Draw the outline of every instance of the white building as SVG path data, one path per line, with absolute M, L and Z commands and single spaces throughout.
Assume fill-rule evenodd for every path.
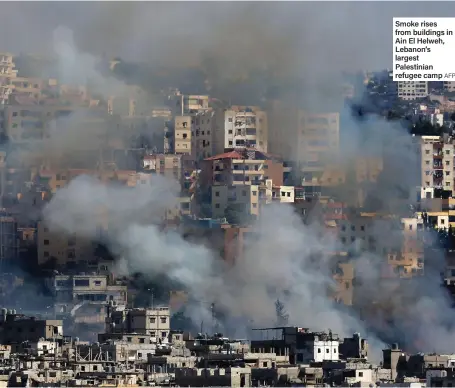
M 295 190 L 294 186 L 280 186 L 276 187 L 273 187 L 272 192 L 272 198 L 280 202 L 287 203 L 294 203 L 295 199 Z
M 413 100 L 427 97 L 429 93 L 428 88 L 428 82 L 424 81 L 398 81 L 398 98 L 405 100 Z
M 223 153 L 225 149 L 240 148 L 254 148 L 267 153 L 268 125 L 266 112 L 257 107 L 233 106 L 229 109 L 217 111 L 215 116 L 216 122 L 216 126 L 213 141 L 213 154 Z
M 50 355 L 54 355 L 58 353 L 58 343 L 54 341 L 48 341 L 43 339 L 39 341 L 34 343 L 30 343 L 30 350 L 31 354 L 39 357 L 41 356 Z
M 305 334 L 300 343 L 301 348 L 296 349 L 297 362 L 307 364 L 311 362 L 334 361 L 339 361 L 339 341 L 338 337 L 330 334 L 322 333 L 312 333 L 310 332 Z

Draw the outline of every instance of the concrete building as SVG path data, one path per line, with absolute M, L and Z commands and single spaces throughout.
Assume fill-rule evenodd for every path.
M 312 332 L 308 329 L 295 327 L 286 327 L 282 328 L 257 329 L 268 332 L 267 340 L 255 340 L 251 341 L 251 352 L 264 353 L 272 352 L 278 355 L 288 355 L 291 364 L 308 364 L 312 362 L 335 361 L 339 361 L 339 339 L 336 334 L 328 333 L 318 333 Z
M 455 82 L 453 81 L 444 81 L 443 83 L 443 87 L 445 91 L 450 92 L 455 92 Z
M 145 308 L 140 308 L 128 309 L 123 306 L 116 306 L 111 304 L 108 308 L 105 335 L 122 335 L 133 334 L 149 336 L 159 342 L 168 342 L 170 331 L 170 312 L 169 307 Z
M 0 340 L 2 344 L 19 344 L 25 341 L 34 342 L 36 343 L 42 340 L 47 340 L 54 341 L 63 337 L 63 324 L 61 320 L 39 320 L 32 317 L 28 317 L 23 315 L 17 314 L 15 310 L 8 311 L 3 309 L 0 316 Z
M 422 189 L 429 189 L 427 188 L 440 189 L 454 193 L 454 146 L 450 139 L 447 143 L 440 136 L 422 136 L 421 141 L 421 183 Z
M 212 218 L 221 218 L 226 217 L 226 211 L 229 209 L 234 209 L 238 212 L 247 215 L 252 215 L 256 217 L 259 215 L 259 187 L 256 185 L 250 185 L 242 184 L 244 185 L 222 186 L 212 186 Z
M 168 178 L 174 179 L 180 183 L 182 182 L 182 155 L 178 154 L 152 154 L 144 156 L 143 161 L 143 167 L 144 171 L 156 173 Z
M 15 70 L 15 65 L 13 61 L 13 55 L 9 53 L 3 52 L 0 55 L 0 102 L 5 105 L 14 88 L 12 82 L 17 76 L 17 70 Z
M 197 368 L 197 369 L 184 368 L 175 370 L 175 381 L 178 386 L 191 386 L 198 387 L 213 386 L 244 387 L 251 387 L 251 368 L 232 367 L 234 368 L 206 369 Z
M 213 141 L 215 124 L 214 116 L 214 112 L 210 110 L 201 110 L 191 115 L 192 119 L 191 123 L 192 125 L 192 146 L 191 144 L 192 155 L 195 161 L 199 162 L 213 155 L 214 149 L 214 145 Z
M 181 116 L 188 115 L 210 109 L 209 104 L 209 100 L 210 100 L 208 95 L 184 95 L 179 92 L 181 91 L 176 91 L 168 98 L 168 104 L 174 116 L 183 115 Z
M 127 302 L 127 287 L 113 281 L 109 276 L 103 275 L 83 275 L 57 275 L 48 281 L 49 287 L 55 299 L 54 306 L 56 317 L 62 317 L 72 316 L 77 323 L 104 323 L 106 318 L 105 306 L 109 301 L 113 301 L 124 306 Z
M 202 164 L 200 177 L 202 185 L 210 186 L 211 185 L 257 185 L 264 184 L 267 180 L 271 180 L 275 186 L 283 186 L 283 163 L 262 152 L 254 150 L 240 151 L 237 150 L 207 158 Z
M 192 151 L 191 147 L 192 143 L 192 126 L 191 122 L 192 120 L 191 116 L 176 116 L 174 120 L 174 152 L 177 154 L 192 155 Z
M 80 236 L 63 234 L 58 234 L 54 231 L 51 231 L 43 222 L 39 222 L 37 229 L 37 240 L 38 264 L 44 264 L 50 260 L 55 262 L 56 265 L 62 265 L 70 263 L 76 264 L 77 261 L 88 260 L 94 256 L 95 245 L 92 242 Z
M 404 100 L 414 100 L 427 97 L 429 93 L 428 82 L 424 81 L 398 81 L 398 98 Z
M 267 113 L 258 107 L 233 106 L 229 109 L 216 111 L 215 116 L 216 126 L 213 138 L 213 152 L 217 154 L 225 152 L 225 150 L 234 148 L 237 149 L 246 149 L 251 148 L 256 149 L 262 152 L 267 152 L 268 146 L 268 126 Z
M 44 139 L 50 136 L 50 132 L 55 124 L 55 120 L 70 116 L 75 110 L 82 109 L 77 106 L 62 105 L 55 101 L 51 101 L 52 104 L 38 104 L 38 100 L 25 99 L 18 97 L 14 97 L 14 103 L 5 106 L 4 113 L 5 126 L 2 129 L 4 135 L 8 137 L 10 141 L 18 143 L 33 140 L 39 140 Z M 95 127 L 99 130 L 100 123 L 107 125 L 107 114 L 97 108 L 92 109 L 87 109 L 83 120 L 86 125 Z M 82 118 L 82 111 L 79 112 Z

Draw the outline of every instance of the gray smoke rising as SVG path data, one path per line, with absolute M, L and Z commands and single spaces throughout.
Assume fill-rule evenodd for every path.
M 221 81 L 212 90 L 215 98 L 234 77 L 241 86 L 246 73 L 258 71 L 277 74 L 273 81 L 287 91 L 288 74 L 314 80 L 300 91 L 305 107 L 327 108 L 327 98 L 339 99 L 339 70 L 353 70 L 388 66 L 390 62 L 391 18 L 398 15 L 408 16 L 408 3 L 370 3 L 345 3 L 241 4 L 230 5 L 226 3 L 195 5 L 152 3 L 118 3 L 30 5 L 4 5 L 20 11 L 24 27 L 30 21 L 35 33 L 19 39 L 24 48 L 36 39 L 52 41 L 50 50 L 61 54 L 62 77 L 70 82 L 92 79 L 100 93 L 116 90 L 117 83 L 94 72 L 95 54 L 104 51 L 110 56 L 120 56 L 132 61 L 143 61 L 152 66 L 201 66 L 213 84 L 219 74 Z M 357 275 L 364 304 L 378 299 L 384 303 L 398 299 L 406 303 L 407 310 L 397 310 L 374 318 L 379 324 L 369 321 L 363 323 L 354 312 L 338 308 L 325 298 L 326 287 L 332 285 L 332 264 L 329 252 L 341 249 L 341 243 L 314 225 L 303 225 L 286 205 L 267 207 L 256 227 L 257 240 L 249 245 L 244 260 L 231 269 L 224 268 L 215 253 L 202 246 L 188 243 L 176 234 L 165 234 L 150 222 L 172 202 L 173 195 L 167 193 L 167 182 L 152 180 L 152 188 L 125 190 L 113 187 L 107 188 L 88 178 L 78 178 L 56 194 L 44 212 L 47 222 L 55 228 L 96 237 L 93 211 L 107 204 L 113 230 L 110 248 L 127 261 L 129 269 L 171 277 L 186 286 L 195 299 L 215 301 L 233 317 L 251 318 L 259 325 L 275 322 L 274 301 L 278 298 L 284 302 L 291 324 L 307 326 L 317 330 L 327 328 L 349 336 L 354 331 L 368 332 L 410 344 L 422 337 L 429 339 L 418 350 L 442 350 L 451 343 L 443 337 L 453 332 L 447 324 L 453 316 L 446 294 L 439 286 L 438 271 L 442 261 L 429 263 L 426 278 L 397 285 L 380 281 L 383 259 L 379 254 L 356 252 Z M 371 118 L 360 122 L 348 116 L 342 127 L 342 136 L 347 138 L 338 161 L 342 165 L 350 165 L 359 157 L 377 153 L 387 162 L 380 180 L 365 189 L 376 196 L 375 210 L 395 209 L 397 192 L 404 192 L 404 203 L 413 202 L 405 194 L 415 188 L 414 171 L 416 154 L 412 147 L 412 139 L 382 120 Z M 417 3 L 413 6 L 413 16 L 449 13 L 453 4 Z M 394 242 L 399 232 L 391 230 L 388 225 L 377 224 L 374 234 L 379 240 Z M 72 134 L 47 147 L 47 152 L 62 144 L 73 144 L 75 128 L 70 126 Z M 74 40 L 66 32 L 52 40 L 55 28 L 63 24 L 74 30 Z M 195 321 L 207 320 L 210 314 L 206 307 L 191 312 Z M 337 188 L 338 195 L 349 196 L 348 188 Z M 7 20 L 0 26 L 5 29 L 12 18 L 6 11 Z M 79 65 L 67 60 L 75 57 L 83 59 Z M 79 7 L 87 7 L 85 12 L 73 12 Z M 0 36 L 11 38 L 10 29 Z M 187 28 L 189 19 L 193 28 Z

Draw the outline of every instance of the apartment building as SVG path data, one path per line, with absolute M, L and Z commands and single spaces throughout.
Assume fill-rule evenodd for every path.
M 145 172 L 150 172 L 158 174 L 168 178 L 174 179 L 179 182 L 181 182 L 183 177 L 182 174 L 182 155 L 178 154 L 153 154 L 144 156 L 143 161 L 143 168 Z
M 23 103 L 16 97 L 16 103 L 5 106 L 4 113 L 5 124 L 3 128 L 3 135 L 7 136 L 10 141 L 18 143 L 33 140 L 40 140 L 49 137 L 50 124 L 55 120 L 70 116 L 76 110 L 81 108 L 76 106 L 54 105 L 40 105 L 32 101 L 28 100 Z M 84 120 L 86 125 L 94 125 L 97 123 L 108 125 L 101 109 L 95 108 L 94 109 L 86 110 Z
M 212 202 L 212 218 L 222 218 L 226 216 L 226 212 L 231 209 L 243 214 L 257 216 L 259 215 L 259 187 L 256 185 L 251 185 L 242 184 L 238 185 L 229 186 L 223 185 L 212 186 L 212 196 L 211 194 Z
M 449 92 L 455 92 L 455 82 L 453 81 L 443 81 L 443 87 L 444 91 Z
M 12 82 L 17 76 L 17 70 L 15 70 L 15 65 L 13 61 L 13 55 L 9 53 L 2 52 L 0 55 L 0 101 L 3 105 L 6 103 L 13 90 L 13 86 Z
M 16 310 L 10 310 L 2 309 L 0 317 L 0 340 L 3 345 L 18 344 L 28 341 L 37 343 L 41 339 L 49 340 L 53 341 L 63 338 L 63 322 L 60 320 L 43 320 L 25 316 L 16 312 Z
M 202 111 L 209 110 L 209 95 L 184 95 L 177 91 L 171 96 L 169 96 L 169 105 L 174 116 L 181 115 L 183 116 Z
M 107 312 L 105 336 L 111 335 L 132 333 L 149 336 L 155 339 L 163 341 L 169 339 L 170 327 L 170 311 L 169 307 L 143 308 L 138 308 L 128 309 L 123 306 L 110 305 Z
M 214 252 L 218 252 L 221 258 L 230 265 L 234 264 L 239 260 L 243 260 L 248 246 L 248 240 L 252 233 L 252 228 L 245 226 L 240 227 L 228 224 L 225 219 L 221 218 L 220 219 L 212 218 L 198 219 L 190 217 L 183 218 L 183 234 L 188 241 L 207 244 Z
M 421 141 L 421 185 L 424 192 L 430 192 L 426 189 L 440 189 L 454 193 L 454 146 L 451 140 L 445 142 L 440 136 L 422 136 Z
M 118 304 L 123 305 L 127 304 L 127 287 L 115 282 L 108 275 L 86 274 L 79 275 L 57 275 L 47 281 L 51 292 L 55 299 L 54 309 L 57 317 L 62 318 L 71 315 L 77 323 L 84 323 L 89 324 L 100 323 L 104 323 L 106 318 L 106 313 L 105 306 L 108 301 L 114 301 Z
M 402 241 L 401 250 L 396 253 L 389 253 L 388 255 L 389 263 L 401 277 L 409 277 L 418 275 L 423 273 L 424 267 L 424 249 L 421 234 L 424 228 L 424 224 L 422 219 L 414 218 L 401 218 L 402 236 Z
M 201 166 L 200 178 L 202 186 L 219 185 L 259 185 L 263 184 L 268 180 L 272 180 L 274 185 L 279 186 L 283 186 L 283 163 L 262 152 L 255 150 L 236 150 L 211 157 L 204 160 Z
M 268 146 L 268 126 L 267 113 L 258 107 L 236 106 L 230 108 L 216 111 L 215 116 L 216 126 L 213 138 L 213 152 L 217 154 L 225 152 L 226 149 L 247 149 L 251 148 L 256 149 L 262 152 L 267 152 Z
M 339 134 L 340 120 L 339 113 L 315 113 L 299 111 L 298 116 L 298 121 L 299 125 L 298 130 L 298 160 L 303 162 L 302 169 L 303 172 L 311 172 L 316 169 L 322 170 L 324 166 L 333 161 L 332 157 L 337 155 L 339 148 Z
M 89 260 L 95 256 L 95 247 L 93 243 L 85 238 L 74 235 L 60 234 L 50 230 L 43 222 L 39 222 L 37 229 L 37 246 L 38 264 L 42 265 L 49 261 L 53 261 L 57 265 L 64 265 L 70 263 L 76 266 L 76 262 L 83 260 Z
M 192 134 L 191 138 L 192 140 L 191 149 L 193 158 L 198 162 L 213 155 L 213 139 L 215 123 L 214 118 L 214 112 L 210 110 L 201 110 L 191 114 L 192 120 L 191 122 L 192 126 Z
M 192 146 L 192 120 L 191 116 L 176 116 L 174 120 L 174 150 L 176 154 L 192 155 L 191 144 Z
M 427 97 L 429 93 L 428 82 L 424 81 L 397 81 L 398 94 L 398 98 L 404 100 L 413 100 Z

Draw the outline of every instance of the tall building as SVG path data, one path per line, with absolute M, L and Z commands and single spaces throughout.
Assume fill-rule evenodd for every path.
M 173 95 L 169 97 L 168 105 L 169 105 L 174 116 L 182 116 L 210 109 L 209 106 L 209 95 L 184 95 L 177 91 Z
M 227 149 L 241 149 L 254 148 L 262 152 L 267 152 L 268 146 L 268 126 L 267 113 L 258 107 L 232 106 L 231 108 L 217 111 L 215 115 L 216 126 L 213 138 L 213 152 L 217 154 L 222 153 Z
M 12 54 L 6 53 L 0 53 L 0 103 L 4 104 L 8 99 L 8 97 L 11 93 L 13 89 L 12 81 L 17 75 L 17 70 L 15 70 L 15 65 L 13 61 L 13 58 Z
M 454 146 L 451 142 L 447 143 L 440 136 L 422 136 L 421 141 L 421 184 L 423 197 L 427 197 L 426 193 L 430 193 L 436 189 L 442 189 L 453 193 L 454 189 Z
M 424 81 L 398 81 L 398 98 L 404 100 L 413 100 L 427 97 L 429 93 L 428 82 Z
M 176 154 L 191 155 L 195 161 L 201 161 L 206 158 L 211 156 L 213 152 L 213 130 L 214 126 L 213 113 L 211 110 L 202 110 L 198 111 L 193 111 L 189 114 L 182 116 L 175 116 L 174 127 L 174 149 Z

